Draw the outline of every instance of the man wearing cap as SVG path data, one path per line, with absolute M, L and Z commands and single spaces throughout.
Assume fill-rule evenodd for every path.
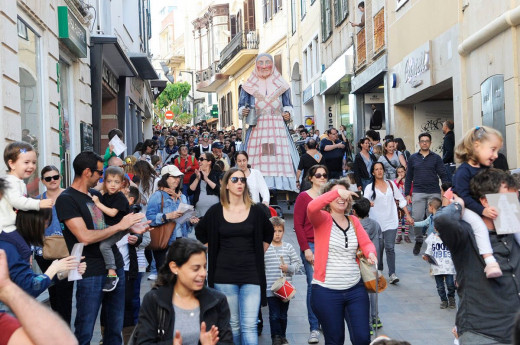
M 224 164 L 224 171 L 225 171 L 229 170 L 230 166 L 230 160 L 227 154 L 222 152 L 224 147 L 222 143 L 220 142 L 214 142 L 212 145 L 212 152 L 215 157 L 216 160 L 221 160 Z

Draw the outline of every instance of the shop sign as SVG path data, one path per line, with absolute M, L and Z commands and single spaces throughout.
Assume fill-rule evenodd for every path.
M 333 106 L 329 106 L 328 108 L 327 121 L 328 127 L 329 129 L 334 127 L 334 121 Z
M 102 73 L 102 77 L 103 81 L 105 81 L 116 94 L 119 90 L 119 86 L 117 78 L 113 72 L 104 64 L 103 67 Z
M 422 74 L 430 69 L 429 63 L 430 63 L 430 55 L 429 51 L 421 51 L 416 54 L 410 57 L 406 61 L 404 71 L 404 82 L 409 84 L 413 88 L 420 86 L 423 82 L 423 80 L 419 78 Z
M 310 85 L 303 91 L 303 102 L 304 104 L 311 100 L 314 96 L 314 83 Z
M 367 104 L 377 104 L 384 103 L 384 93 L 367 93 L 365 94 L 364 95 L 364 103 Z
M 81 58 L 87 58 L 87 37 L 86 30 L 67 7 L 68 6 L 58 6 L 58 20 L 59 34 L 58 36 L 67 47 L 77 56 Z
M 144 89 L 144 83 L 142 79 L 138 78 L 127 78 L 128 91 L 128 95 L 141 110 L 145 110 L 145 105 L 143 93 Z

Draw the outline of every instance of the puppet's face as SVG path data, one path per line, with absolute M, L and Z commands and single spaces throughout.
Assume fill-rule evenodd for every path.
M 263 56 L 258 59 L 256 63 L 257 69 L 257 73 L 260 78 L 265 78 L 269 77 L 272 73 L 273 69 L 273 64 L 272 60 L 268 57 L 267 56 Z

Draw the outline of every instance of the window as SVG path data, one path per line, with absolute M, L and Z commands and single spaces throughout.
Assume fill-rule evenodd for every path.
M 335 21 L 335 25 L 338 26 L 345 20 L 348 14 L 348 0 L 334 0 Z
M 264 24 L 272 18 L 271 11 L 271 0 L 262 0 L 263 2 L 263 12 Z
M 296 31 L 296 15 L 297 17 L 296 10 L 296 0 L 291 0 L 291 29 L 292 35 L 294 35 Z
M 316 74 L 319 74 L 320 70 L 319 55 L 319 47 L 318 36 L 314 36 L 316 37 L 308 44 L 306 48 L 303 52 L 303 64 L 304 82 L 307 83 L 311 81 Z
M 244 29 L 246 32 L 255 31 L 255 1 L 253 0 L 247 0 L 244 4 Z
M 331 0 L 321 0 L 321 11 L 322 33 L 322 42 L 324 42 L 331 36 L 332 32 L 332 15 Z
M 356 52 L 357 60 L 357 64 L 358 68 L 360 66 L 366 62 L 366 50 L 365 31 L 365 27 L 363 27 L 357 34 L 357 43 Z
M 304 83 L 307 83 L 309 81 L 310 77 L 310 72 L 308 69 L 308 63 L 307 59 L 308 55 L 307 50 L 304 50 L 303 53 L 303 77 Z
M 382 8 L 374 17 L 374 52 L 378 52 L 385 47 L 385 33 L 384 12 L 384 8 Z
M 43 151 L 46 144 L 43 142 L 41 125 L 43 122 L 43 117 L 41 93 L 41 86 L 42 80 L 41 76 L 40 37 L 24 22 L 18 18 L 18 56 L 20 61 L 23 61 L 23 67 L 19 68 L 20 109 L 22 134 L 21 140 L 30 143 L 34 147 L 38 157 L 36 172 L 43 166 L 45 156 Z M 39 194 L 39 181 L 38 174 L 34 174 L 26 181 L 28 195 L 32 197 Z
M 306 15 L 306 0 L 300 0 L 301 12 L 301 18 L 303 21 L 303 19 Z
M 316 36 L 313 41 L 312 45 L 314 54 L 313 55 L 313 59 L 315 68 L 314 73 L 319 73 L 320 71 L 319 52 L 319 47 L 318 36 Z

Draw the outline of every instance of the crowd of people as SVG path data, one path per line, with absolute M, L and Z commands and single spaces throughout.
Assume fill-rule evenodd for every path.
M 371 335 L 383 324 L 377 312 L 377 296 L 369 290 L 361 266 L 364 262 L 377 277 L 383 274 L 385 253 L 389 284 L 399 284 L 395 245 L 414 240 L 413 254 L 418 256 L 427 243 L 422 259 L 430 263 L 442 309 L 458 309 L 454 333 L 459 344 L 510 344 L 513 335 L 520 332 L 512 327 L 520 305 L 520 235 L 496 233 L 494 221 L 501 211 L 487 199 L 490 194 L 519 192 L 518 178 L 510 174 L 500 150 L 504 141 L 500 132 L 484 126 L 471 129 L 456 144 L 451 121 L 445 121 L 442 157 L 431 150 L 431 133 L 418 134 L 418 152 L 410 153 L 401 139 L 369 129 L 354 150 L 345 127 L 327 129 L 324 134 L 301 126 L 291 130 L 292 112 L 289 88 L 274 67 L 271 55 L 259 54 L 253 74 L 244 86 L 239 103 L 239 114 L 249 122 L 248 129 L 215 130 L 203 122 L 198 126 L 156 128 L 151 139 L 146 139 L 125 156 L 118 157 L 110 145 L 103 156 L 90 151 L 80 152 L 73 161 L 74 181 L 64 190 L 60 170 L 51 164 L 36 172 L 36 152 L 29 142 L 12 142 L 5 148 L 4 159 L 8 172 L 0 183 L 0 344 L 91 344 L 99 312 L 103 344 L 212 344 L 258 345 L 260 307 L 268 306 L 272 345 L 288 344 L 287 329 L 291 295 L 281 295 L 275 286 L 291 284 L 292 278 L 302 268 L 307 281 L 306 304 L 309 327 L 308 344 L 318 344 L 322 334 L 327 345 L 343 344 L 346 323 L 352 345 L 371 345 Z M 273 189 L 297 192 L 294 208 L 294 227 L 299 249 L 284 241 L 285 222 L 271 205 Z M 37 172 L 46 191 L 37 196 L 28 198 L 25 180 Z M 54 314 L 33 300 L 47 289 Z M 141 282 L 146 273 L 153 286 L 141 301 Z M 112 129 L 107 137 L 125 140 L 122 130 Z M 373 344 L 408 344 L 380 337 Z M 51 328 L 57 338 L 47 339 Z M 34 269 L 33 257 L 41 272 Z

